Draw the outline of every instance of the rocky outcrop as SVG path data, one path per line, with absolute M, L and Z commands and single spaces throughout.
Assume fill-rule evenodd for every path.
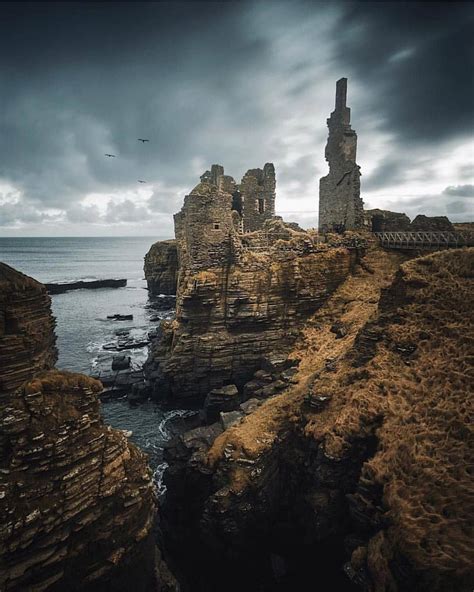
M 277 220 L 267 222 L 262 231 L 240 235 L 233 218 L 232 196 L 210 183 L 201 183 L 186 197 L 182 211 L 174 217 L 180 264 L 176 317 L 174 321 L 162 324 L 162 339 L 153 343 L 146 369 L 147 377 L 153 382 L 155 396 L 176 403 L 181 399 L 203 400 L 210 390 L 233 384 L 240 389 L 260 367 L 263 357 L 286 352 L 297 336 L 302 322 L 317 309 L 350 273 L 358 255 L 355 248 L 320 245 L 315 237 L 305 232 L 298 232 Z
M 338 232 L 363 228 L 364 221 L 363 214 L 363 202 L 360 196 L 360 167 L 356 164 L 357 134 L 350 126 L 350 108 L 346 107 L 347 84 L 347 78 L 342 78 L 337 81 L 335 109 L 328 120 L 329 135 L 325 152 L 325 157 L 329 165 L 329 174 L 320 179 L 319 206 L 319 232 Z
M 0 392 L 6 392 L 11 391 L 33 376 L 36 372 L 53 367 L 57 358 L 56 341 L 54 331 L 55 321 L 51 313 L 50 300 L 45 288 L 31 278 L 17 272 L 12 268 L 0 262 Z
M 50 300 L 42 284 L 0 263 L 0 557 L 0 588 L 5 591 L 122 590 L 136 589 L 145 591 L 175 589 L 162 583 L 168 575 L 159 561 L 152 534 L 156 509 L 154 488 L 145 455 L 129 442 L 123 432 L 112 429 L 101 421 L 99 397 L 102 384 L 86 376 L 53 370 L 56 354 Z
M 126 287 L 127 283 L 127 279 L 105 279 L 101 280 L 83 281 L 64 283 L 54 283 L 44 284 L 49 294 L 61 294 L 73 290 L 91 289 L 114 288 Z
M 176 295 L 178 270 L 178 256 L 176 242 L 175 240 L 166 240 L 154 243 L 148 252 L 145 257 L 144 268 L 145 276 L 150 294 L 155 295 L 165 294 L 166 295 Z
M 330 577 L 335 589 L 374 592 L 442 592 L 471 590 L 474 579 L 470 560 L 473 550 L 467 527 L 472 511 L 468 471 L 470 392 L 469 352 L 472 341 L 472 293 L 474 249 L 438 253 L 404 263 L 399 272 L 393 275 L 404 256 L 372 249 L 364 263 L 307 322 L 293 353 L 301 360 L 293 384 L 282 393 L 266 401 L 224 432 L 218 423 L 201 433 L 181 437 L 169 449 L 168 499 L 163 520 L 171 547 L 184 549 L 195 549 L 208 579 L 197 590 L 217 590 L 224 573 L 232 573 L 231 589 L 260 590 L 279 585 L 284 589 L 302 588 L 315 577 Z M 338 320 L 348 331 L 339 338 L 331 329 Z M 191 558 L 183 570 L 197 568 Z M 344 562 L 347 579 L 340 579 Z

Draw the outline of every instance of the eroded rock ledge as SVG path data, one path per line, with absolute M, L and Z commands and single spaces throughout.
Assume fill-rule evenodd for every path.
M 174 590 L 171 577 L 157 555 L 152 531 L 156 510 L 155 495 L 145 455 L 129 442 L 123 433 L 104 424 L 100 415 L 99 393 L 102 389 L 101 383 L 84 375 L 56 371 L 52 368 L 56 359 L 55 339 L 49 298 L 42 284 L 0 263 L 0 588 L 5 591 L 122 590 Z
M 175 295 L 177 289 L 178 267 L 178 256 L 176 240 L 166 240 L 154 243 L 146 255 L 144 263 L 144 272 L 150 294 L 155 295 L 165 294 L 166 295 Z
M 451 591 L 468 592 L 474 583 L 471 559 L 473 548 L 468 529 L 473 510 L 468 469 L 469 457 L 472 369 L 468 362 L 473 340 L 473 307 L 474 249 L 441 252 L 407 262 L 396 272 L 403 257 L 374 249 L 369 252 L 362 267 L 341 286 L 307 323 L 292 355 L 301 360 L 294 385 L 268 400 L 223 433 L 221 427 L 200 428 L 179 438 L 169 447 L 168 497 L 164 512 L 164 525 L 170 547 L 182 550 L 183 572 L 193 573 L 198 564 L 207 577 L 198 583 L 198 590 L 216 591 L 227 573 L 227 590 L 256 590 L 307 582 L 322 575 L 327 564 L 333 564 L 333 575 L 345 565 L 346 583 L 341 589 L 352 589 L 351 585 L 368 592 Z

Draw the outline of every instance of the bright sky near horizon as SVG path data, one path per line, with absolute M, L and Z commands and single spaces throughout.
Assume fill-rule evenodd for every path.
M 172 214 L 180 209 L 184 195 L 197 184 L 200 175 L 214 163 L 220 163 L 238 182 L 247 169 L 274 162 L 277 176 L 277 213 L 306 227 L 317 226 L 318 179 L 328 172 L 323 153 L 327 137 L 326 119 L 334 107 L 335 82 L 344 75 L 348 78 L 348 105 L 352 111 L 352 125 L 358 135 L 358 162 L 362 171 L 361 191 L 366 207 L 379 207 L 409 214 L 446 215 L 453 221 L 474 221 L 474 71 L 472 45 L 474 5 L 470 3 L 288 2 L 251 2 L 99 3 L 3 3 L 0 27 L 0 236 L 61 236 L 146 235 L 164 237 L 173 235 Z

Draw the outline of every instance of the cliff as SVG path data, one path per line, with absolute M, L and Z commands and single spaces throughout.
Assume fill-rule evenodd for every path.
M 303 585 L 316 577 L 330 577 L 336 589 L 386 592 L 471 590 L 474 579 L 470 559 L 474 549 L 467 529 L 473 509 L 468 471 L 469 453 L 472 370 L 468 360 L 472 346 L 474 249 L 445 251 L 403 263 L 402 255 L 370 249 L 360 268 L 339 287 L 307 323 L 291 355 L 300 362 L 292 384 L 224 431 L 191 432 L 175 441 L 167 453 L 171 465 L 167 478 L 169 497 L 163 514 L 169 545 L 196 549 L 207 580 L 198 590 L 219 590 L 219 579 L 228 572 L 235 574 L 229 589 L 264 589 L 270 585 Z M 184 572 L 195 569 L 194 557 L 182 554 Z M 337 580 L 345 562 L 345 573 L 351 579 Z
M 104 424 L 100 415 L 99 393 L 102 389 L 101 383 L 86 376 L 53 370 L 56 354 L 50 300 L 42 284 L 0 263 L 0 506 L 0 588 L 5 591 L 14 590 L 128 590 L 132 588 L 145 591 L 171 589 L 159 583 L 156 570 L 161 569 L 161 577 L 167 578 L 166 570 L 160 563 L 153 539 L 152 530 L 156 511 L 154 490 L 145 455 L 129 442 L 123 433 Z
M 175 295 L 177 287 L 178 265 L 178 256 L 176 242 L 175 240 L 166 240 L 154 243 L 146 255 L 144 262 L 144 270 L 148 288 L 150 294 L 155 295 L 165 294 L 166 295 Z
M 18 272 L 5 264 L 0 263 L 0 393 L 11 391 L 33 376 L 36 372 L 53 367 L 57 359 L 56 340 L 54 332 L 55 321 L 51 313 L 50 304 L 50 299 L 45 288 L 34 280 Z
M 297 337 L 303 321 L 316 310 L 351 272 L 358 255 L 357 249 L 344 246 L 319 245 L 314 236 L 302 231 L 297 232 L 280 221 L 266 222 L 263 231 L 239 235 L 233 222 L 230 196 L 209 184 L 200 183 L 186 199 L 182 212 L 176 216 L 176 229 L 180 266 L 177 300 L 176 320 L 162 324 L 161 339 L 153 343 L 145 371 L 154 385 L 155 396 L 173 401 L 186 398 L 200 401 L 213 389 L 233 384 L 240 390 L 261 367 L 262 359 L 267 356 L 284 356 Z M 214 219 L 218 228 L 207 231 L 206 227 Z

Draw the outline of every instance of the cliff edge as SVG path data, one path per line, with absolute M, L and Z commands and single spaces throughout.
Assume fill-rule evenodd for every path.
M 402 255 L 370 249 L 361 266 L 307 322 L 292 354 L 301 360 L 292 386 L 260 405 L 221 434 L 191 432 L 174 442 L 167 455 L 171 464 L 167 478 L 169 498 L 163 514 L 171 546 L 176 544 L 171 528 L 181 533 L 181 546 L 201 547 L 201 560 L 211 581 L 199 589 L 218 590 L 218 577 L 232 569 L 235 576 L 234 588 L 291 584 L 307 582 L 330 565 L 330 575 L 346 572 L 346 584 L 337 582 L 342 590 L 362 589 L 367 592 L 450 591 L 468 592 L 474 583 L 471 559 L 474 551 L 468 529 L 472 515 L 472 484 L 468 471 L 473 429 L 470 425 L 472 378 L 473 307 L 474 249 L 450 250 L 404 262 Z M 218 576 L 205 559 L 210 556 L 222 566 Z M 192 486 L 192 503 L 186 494 Z M 186 520 L 187 533 L 179 529 Z
M 0 556 L 0 588 L 5 591 L 24 590 L 34 591 L 85 590 L 173 590 L 163 583 L 167 576 L 159 560 L 152 533 L 156 509 L 154 488 L 145 455 L 129 442 L 123 432 L 106 426 L 101 417 L 98 395 L 102 389 L 102 383 L 83 375 L 53 370 L 56 357 L 54 326 L 49 297 L 43 285 L 0 262 Z

